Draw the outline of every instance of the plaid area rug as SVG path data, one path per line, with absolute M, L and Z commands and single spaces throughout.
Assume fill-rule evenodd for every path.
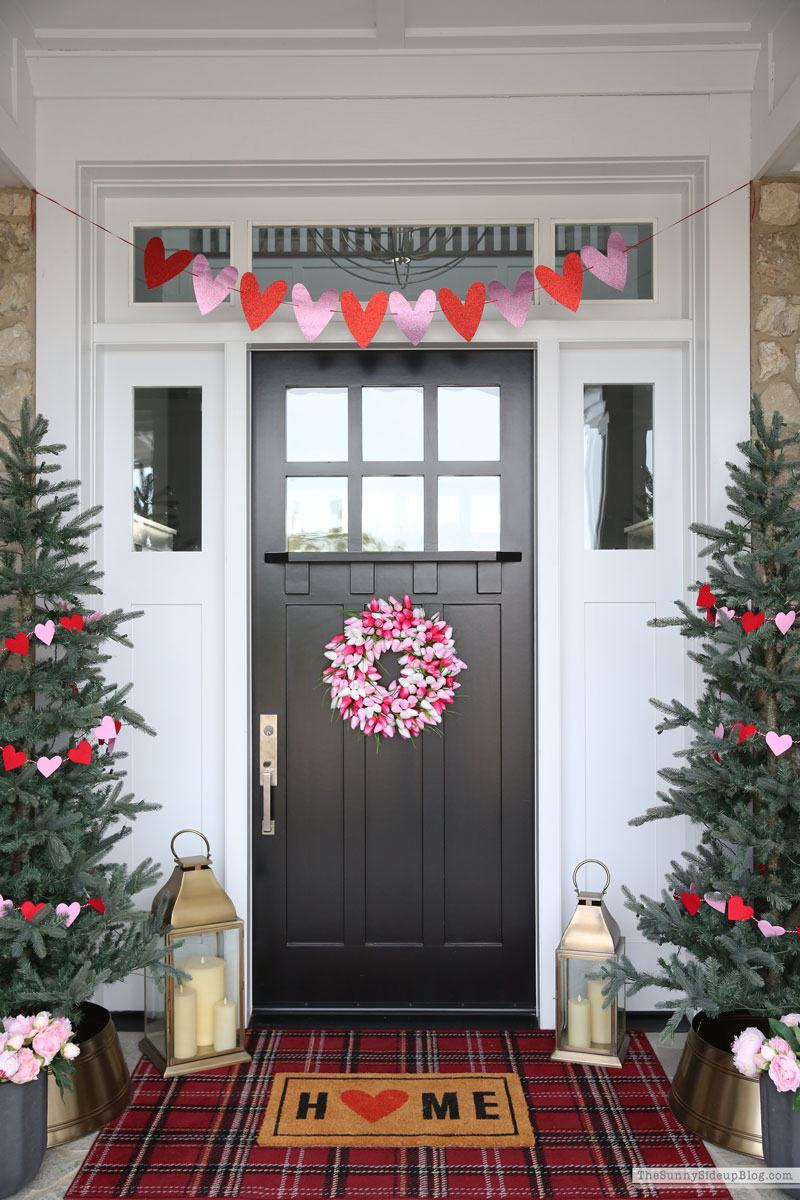
M 120 1197 L 160 1200 L 181 1196 L 284 1200 L 323 1198 L 350 1200 L 382 1200 L 400 1196 L 468 1200 L 567 1197 L 579 1199 L 657 1196 L 663 1200 L 730 1196 L 724 1187 L 632 1185 L 632 1167 L 713 1167 L 703 1143 L 677 1123 L 667 1107 L 668 1081 L 644 1034 L 634 1032 L 624 1069 L 616 1071 L 549 1061 L 554 1035 L 547 1031 L 253 1031 L 248 1034 L 253 1063 L 164 1081 L 144 1058 L 134 1070 L 134 1100 L 128 1111 L 101 1131 L 66 1195 L 67 1200 Z M 351 1073 L 393 1071 L 413 1072 L 515 1072 L 521 1079 L 536 1140 L 535 1147 L 498 1149 L 374 1148 L 370 1149 L 259 1147 L 256 1141 L 276 1072 Z

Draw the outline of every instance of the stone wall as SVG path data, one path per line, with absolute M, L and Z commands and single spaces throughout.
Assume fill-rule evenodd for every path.
M 26 398 L 35 399 L 35 239 L 31 227 L 31 192 L 22 188 L 2 187 L 0 191 L 0 413 L 3 419 L 12 425 L 17 425 L 22 402 Z
M 754 216 L 751 233 L 751 390 L 760 397 L 767 415 L 779 410 L 793 431 L 800 428 L 800 250 L 800 179 L 791 178 L 763 179 L 754 184 Z

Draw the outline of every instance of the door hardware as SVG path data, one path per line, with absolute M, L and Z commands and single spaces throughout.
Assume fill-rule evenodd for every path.
M 259 774 L 261 783 L 263 803 L 261 833 L 265 836 L 272 836 L 275 832 L 275 823 L 272 813 L 272 787 L 277 786 L 278 778 L 277 762 L 278 756 L 277 733 L 277 715 L 263 715 L 259 716 Z

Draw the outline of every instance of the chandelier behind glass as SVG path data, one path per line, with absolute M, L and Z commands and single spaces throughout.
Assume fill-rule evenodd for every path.
M 425 227 L 372 227 L 308 228 L 308 237 L 319 252 L 348 274 L 372 283 L 384 283 L 404 290 L 407 286 L 420 283 L 453 269 L 481 247 L 491 227 L 469 227 L 470 237 L 465 237 L 465 226 Z

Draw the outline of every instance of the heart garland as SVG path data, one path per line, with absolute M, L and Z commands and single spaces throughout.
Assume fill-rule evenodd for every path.
M 45 778 L 50 778 L 65 760 L 58 754 L 49 757 L 43 755 L 34 760 L 28 758 L 24 751 L 17 749 L 10 743 L 2 747 L 2 760 L 5 771 L 10 772 L 20 768 L 28 762 L 35 762 L 37 769 Z M 106 714 L 93 732 L 99 744 L 108 743 L 108 753 L 113 754 L 113 745 L 121 727 L 121 723 Z M 81 765 L 87 765 L 91 762 L 92 744 L 85 738 L 79 742 L 77 747 L 70 748 L 67 753 L 69 761 Z
M 29 654 L 31 635 L 35 637 L 46 646 L 50 646 L 56 633 L 56 625 L 51 618 L 44 622 L 35 624 L 32 634 L 21 631 L 12 636 L 5 638 L 4 644 L 8 651 L 24 657 Z M 86 626 L 103 618 L 107 614 L 99 612 L 95 612 L 84 618 L 80 613 L 74 613 L 69 616 L 64 615 L 59 618 L 59 623 L 65 630 L 79 632 L 84 631 Z
M 681 891 L 680 899 L 684 907 L 692 917 L 696 915 L 703 903 L 721 914 L 727 912 L 728 921 L 739 921 L 754 920 L 763 936 L 770 938 L 792 933 L 800 934 L 800 927 L 796 930 L 788 930 L 778 925 L 772 925 L 766 918 L 756 919 L 753 907 L 744 903 L 743 898 L 737 894 L 733 894 L 727 899 L 718 893 L 705 893 L 702 899 L 695 891 L 689 892 Z M 676 892 L 672 891 L 673 898 L 677 898 Z
M 714 730 L 714 735 L 719 739 L 724 739 L 726 727 L 732 732 L 737 731 L 737 745 L 741 745 L 747 740 L 754 736 L 763 737 L 767 745 L 774 755 L 778 757 L 789 750 L 793 744 L 800 744 L 800 739 L 793 739 L 791 734 L 781 734 L 771 730 L 766 733 L 762 733 L 755 724 L 739 722 L 735 722 L 727 727 L 719 723 Z
M 745 610 L 740 619 L 744 631 L 747 635 L 759 628 L 767 621 L 773 622 L 784 637 L 796 622 L 797 610 L 791 608 L 785 612 L 781 611 L 772 616 L 768 616 L 764 613 Z M 736 616 L 735 610 L 716 603 L 717 599 L 707 583 L 703 583 L 699 591 L 695 607 L 707 609 L 707 620 L 711 623 L 720 624 L 720 614 L 724 615 L 728 620 L 733 620 Z M 711 610 L 716 610 L 716 615 L 712 617 Z
M 70 904 L 60 903 L 56 905 L 56 915 L 63 916 L 67 929 L 71 926 L 84 908 L 91 908 L 103 916 L 106 910 L 105 902 L 99 897 L 87 898 L 85 905 L 75 901 Z M 26 899 L 17 909 L 12 901 L 0 896 L 0 920 L 13 911 L 19 911 L 27 922 L 33 921 L 40 911 L 47 907 L 46 902 L 35 903 Z

